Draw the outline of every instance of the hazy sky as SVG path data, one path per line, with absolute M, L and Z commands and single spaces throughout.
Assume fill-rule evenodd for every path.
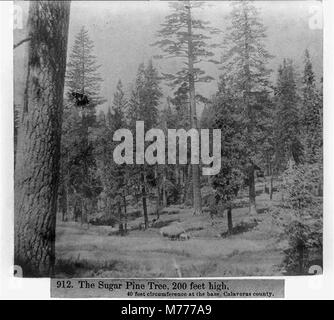
M 149 45 L 155 41 L 155 35 L 166 15 L 170 13 L 167 1 L 72 1 L 71 8 L 69 39 L 69 50 L 71 50 L 75 36 L 83 24 L 88 30 L 91 38 L 95 44 L 95 53 L 101 66 L 100 71 L 101 75 L 104 80 L 101 93 L 110 103 L 118 80 L 121 79 L 127 91 L 135 77 L 138 66 L 141 62 L 145 62 L 160 51 Z M 267 29 L 267 50 L 276 57 L 270 62 L 270 67 L 275 70 L 274 79 L 278 66 L 284 57 L 293 59 L 301 71 L 304 53 L 305 49 L 309 49 L 317 75 L 322 75 L 322 30 L 310 28 L 310 21 L 314 16 L 317 8 L 321 10 L 321 3 L 317 1 L 259 1 L 255 3 L 261 11 L 261 17 Z M 226 17 L 230 10 L 230 4 L 225 1 L 209 1 L 207 6 L 203 9 L 196 10 L 194 14 L 210 21 L 212 26 L 219 28 L 223 33 L 212 40 L 217 41 L 222 41 L 227 24 Z M 168 72 L 176 69 L 176 60 L 161 61 L 153 62 L 159 71 Z M 198 91 L 205 96 L 209 97 L 216 89 L 216 80 L 211 83 L 198 86 Z M 18 68 L 24 49 L 17 49 L 15 63 L 15 79 L 20 80 L 22 71 Z M 216 65 L 202 65 L 214 78 L 218 78 L 219 72 Z M 18 32 L 15 36 L 19 41 L 22 34 Z M 215 59 L 220 59 L 220 54 L 218 50 Z M 164 87 L 165 94 L 169 94 L 168 89 Z

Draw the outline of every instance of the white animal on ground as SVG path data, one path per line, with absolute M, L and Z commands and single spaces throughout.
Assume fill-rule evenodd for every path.
M 179 239 L 183 241 L 187 240 L 191 239 L 190 238 L 189 234 L 185 233 L 183 233 L 179 235 Z

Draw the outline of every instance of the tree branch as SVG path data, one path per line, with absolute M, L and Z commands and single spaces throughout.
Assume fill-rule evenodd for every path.
M 19 46 L 25 42 L 29 41 L 32 39 L 29 37 L 27 38 L 22 40 L 15 44 L 14 43 L 13 49 L 17 48 Z

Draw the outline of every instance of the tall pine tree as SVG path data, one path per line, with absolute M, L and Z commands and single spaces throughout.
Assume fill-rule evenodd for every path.
M 195 84 L 199 82 L 208 82 L 213 79 L 211 76 L 205 75 L 205 71 L 199 67 L 199 63 L 205 61 L 216 62 L 210 58 L 215 54 L 208 50 L 209 46 L 206 41 L 210 39 L 210 34 L 217 33 L 217 30 L 209 27 L 209 22 L 194 18 L 193 11 L 203 6 L 203 2 L 187 1 L 179 1 L 169 4 L 173 12 L 165 18 L 165 22 L 161 24 L 163 28 L 157 33 L 160 40 L 153 44 L 157 46 L 164 52 L 159 58 L 169 59 L 167 58 L 177 58 L 184 62 L 182 68 L 174 74 L 163 74 L 172 87 L 187 83 L 189 97 L 190 119 L 191 127 L 197 129 L 198 125 L 196 105 L 196 101 Z M 200 178 L 200 166 L 196 164 L 192 164 L 192 174 L 193 196 L 194 213 L 202 213 L 202 208 Z
M 298 106 L 299 98 L 297 94 L 297 87 L 295 78 L 296 78 L 292 62 L 293 61 L 284 59 L 283 63 L 280 67 L 278 73 L 278 78 L 275 92 L 276 112 L 276 130 L 277 134 L 276 141 L 276 163 L 280 171 L 286 169 L 288 162 L 292 160 L 298 165 L 302 160 L 302 154 L 303 148 L 300 139 L 301 139 L 299 110 Z
M 83 94 L 87 96 L 89 100 L 89 104 L 85 107 L 94 107 L 106 101 L 100 96 L 100 91 L 102 79 L 99 74 L 98 70 L 100 67 L 97 63 L 97 58 L 94 53 L 94 43 L 89 37 L 88 30 L 83 26 L 75 37 L 74 44 L 71 50 L 67 67 L 66 82 L 68 93 L 72 94 L 73 92 Z
M 120 79 L 117 84 L 116 91 L 114 95 L 112 106 L 113 114 L 112 118 L 115 124 L 115 126 L 114 130 L 115 130 L 126 127 L 125 114 L 127 109 L 128 103 L 123 89 L 123 85 Z M 109 120 L 110 116 L 110 108 L 108 111 L 108 115 L 107 120 Z
M 88 219 L 88 211 L 96 202 L 96 198 L 99 188 L 99 183 L 96 178 L 96 165 L 93 153 L 94 148 L 90 134 L 91 128 L 95 126 L 96 122 L 95 107 L 105 101 L 100 95 L 100 89 L 102 80 L 98 72 L 97 58 L 94 54 L 94 43 L 90 40 L 87 29 L 82 27 L 77 35 L 76 35 L 69 59 L 67 67 L 66 81 L 67 101 L 65 110 L 66 116 L 63 126 L 62 161 L 62 182 L 66 184 L 62 189 L 61 198 L 72 198 L 73 209 L 76 213 L 80 213 L 82 223 L 86 223 Z M 65 205 L 66 202 L 60 201 Z
M 48 277 L 53 275 L 55 259 L 55 240 L 58 185 L 59 187 L 59 174 L 61 127 L 63 116 L 63 100 L 70 8 L 70 1 L 32 1 L 29 8 L 28 23 L 29 44 L 28 51 L 28 67 L 23 110 L 18 132 L 17 143 L 15 173 L 15 222 L 15 230 L 14 263 L 22 268 L 24 276 L 37 277 Z
M 242 158 L 243 148 L 242 126 L 239 120 L 239 109 L 236 105 L 237 101 L 234 97 L 234 93 L 231 89 L 231 82 L 227 76 L 221 75 L 217 93 L 213 98 L 211 111 L 212 117 L 212 128 L 221 129 L 222 135 L 221 164 L 221 169 L 219 173 L 212 178 L 212 184 L 217 193 L 216 202 L 221 201 L 223 205 L 227 210 L 227 218 L 228 232 L 232 234 L 233 228 L 232 217 L 233 201 L 236 197 L 243 183 L 244 175 Z
M 316 86 L 316 81 L 309 52 L 307 49 L 305 55 L 305 61 L 303 79 L 302 117 L 304 142 L 305 151 L 304 155 L 306 162 L 311 163 L 317 162 L 321 159 L 322 147 L 322 107 L 321 94 Z
M 119 234 L 123 236 L 126 231 L 126 205 L 127 185 L 128 177 L 127 179 L 128 166 L 116 164 L 113 159 L 113 152 L 118 143 L 113 141 L 113 137 L 116 130 L 128 127 L 127 126 L 125 115 L 127 103 L 123 89 L 122 82 L 118 81 L 112 104 L 112 108 L 109 108 L 106 117 L 101 117 L 97 126 L 94 130 L 95 139 L 94 144 L 95 145 L 94 152 L 97 164 L 99 177 L 102 183 L 103 189 L 101 196 L 104 203 L 104 214 L 108 217 L 111 222 L 117 221 L 119 226 Z
M 243 124 L 245 152 L 244 156 L 246 161 L 245 171 L 247 173 L 249 189 L 249 211 L 251 214 L 256 213 L 255 188 L 255 179 L 254 172 L 258 161 L 257 154 L 258 138 L 263 135 L 262 123 L 266 106 L 261 101 L 266 100 L 268 95 L 269 87 L 269 76 L 271 71 L 267 66 L 268 60 L 272 57 L 265 48 L 264 41 L 266 37 L 265 30 L 260 18 L 260 14 L 256 7 L 249 1 L 238 1 L 232 3 L 232 10 L 230 14 L 230 25 L 224 43 L 224 51 L 222 59 L 223 65 L 223 72 L 232 80 L 234 93 L 236 91 L 242 113 L 240 120 Z
M 150 129 L 155 127 L 158 123 L 158 108 L 160 99 L 162 95 L 161 90 L 159 86 L 160 78 L 156 69 L 153 65 L 151 60 L 149 61 L 147 66 L 141 64 L 138 69 L 136 78 L 133 89 L 130 96 L 127 116 L 129 120 L 131 129 L 135 131 L 136 121 L 144 121 L 144 134 Z M 140 190 L 142 198 L 143 211 L 145 228 L 148 228 L 148 217 L 147 198 L 149 187 L 153 182 L 154 172 L 154 166 L 145 164 L 138 164 L 131 166 L 132 168 L 131 178 L 134 185 L 137 185 Z

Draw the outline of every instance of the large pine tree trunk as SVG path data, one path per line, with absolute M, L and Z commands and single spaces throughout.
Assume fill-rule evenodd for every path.
M 188 35 L 188 57 L 189 79 L 189 99 L 190 103 L 191 125 L 193 129 L 198 129 L 196 106 L 195 95 L 194 68 L 193 66 L 194 64 L 193 45 L 192 40 L 192 23 L 191 10 L 190 3 L 187 3 L 188 8 L 187 13 Z M 193 202 L 194 214 L 202 214 L 202 206 L 200 180 L 200 168 L 199 164 L 192 164 L 192 174 L 193 196 Z
M 28 20 L 28 31 L 30 39 L 28 57 L 28 70 L 25 95 L 24 107 L 18 135 L 15 175 L 15 264 L 22 267 L 24 276 L 49 276 L 53 274 L 53 270 L 55 258 L 55 233 L 59 176 L 61 126 L 62 122 L 64 79 L 65 74 L 70 5 L 70 1 L 31 1 Z

